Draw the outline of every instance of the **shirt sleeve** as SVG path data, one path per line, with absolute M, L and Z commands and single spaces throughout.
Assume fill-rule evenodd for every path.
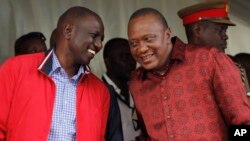
M 213 85 L 215 96 L 216 101 L 219 107 L 222 112 L 225 119 L 228 124 L 237 125 L 250 125 L 250 107 L 248 103 L 246 95 L 243 84 L 242 84 L 240 75 L 239 71 L 235 65 L 227 55 L 223 52 L 219 52 L 218 50 L 214 50 L 214 63 L 213 67 L 214 65 Z
M 9 60 L 0 67 L 0 141 L 2 141 L 6 140 L 7 136 L 7 132 L 8 130 L 7 126 L 9 113 L 10 111 L 11 101 L 14 89 L 14 77 L 13 73 L 12 73 L 14 69 L 12 64 L 13 64 L 11 60 Z

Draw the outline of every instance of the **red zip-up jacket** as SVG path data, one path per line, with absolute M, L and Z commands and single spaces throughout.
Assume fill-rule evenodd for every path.
M 52 64 L 52 57 L 51 52 L 45 56 L 44 53 L 40 53 L 15 57 L 12 58 L 5 62 L 0 68 L 0 141 L 46 141 L 49 134 L 52 121 L 52 115 L 56 91 L 56 86 L 52 79 L 48 75 L 51 70 Z M 103 141 L 105 134 L 107 118 L 109 110 L 110 100 L 107 88 L 105 86 L 99 79 L 90 72 L 85 65 L 85 71 L 78 82 L 77 88 L 76 115 L 76 141 Z

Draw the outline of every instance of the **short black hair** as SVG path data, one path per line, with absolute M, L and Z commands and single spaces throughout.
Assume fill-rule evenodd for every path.
M 57 25 L 57 29 L 61 29 L 60 28 L 64 22 L 71 22 L 73 23 L 78 20 L 85 16 L 90 15 L 92 15 L 96 17 L 102 22 L 102 21 L 99 15 L 93 11 L 85 7 L 79 6 L 75 6 L 70 8 L 66 11 L 59 17 Z
M 24 35 L 23 35 L 16 40 L 15 43 L 14 47 L 15 51 L 15 54 L 20 54 L 20 52 L 22 52 L 24 50 L 23 45 L 24 42 L 30 39 L 37 38 L 38 38 L 44 41 L 46 40 L 45 36 L 40 32 L 32 32 L 28 33 Z
M 50 38 L 50 48 L 52 48 L 56 46 L 56 42 L 57 38 L 58 34 L 57 36 L 58 32 L 57 34 L 57 29 L 55 28 L 52 32 Z
M 132 14 L 129 20 L 130 21 L 138 17 L 144 16 L 150 14 L 156 15 L 161 22 L 164 27 L 167 28 L 168 28 L 168 25 L 166 20 L 164 16 L 157 10 L 153 8 L 145 7 L 147 8 L 143 8 L 139 9 Z
M 112 55 L 112 52 L 117 50 L 120 49 L 119 46 L 128 46 L 129 48 L 129 43 L 127 39 L 123 38 L 115 38 L 111 39 L 106 43 L 104 47 L 103 54 L 104 59 L 107 58 L 111 53 Z

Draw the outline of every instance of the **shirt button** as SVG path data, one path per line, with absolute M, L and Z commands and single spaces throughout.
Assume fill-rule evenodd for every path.
M 168 95 L 164 94 L 162 94 L 162 96 L 163 100 L 167 100 L 168 99 Z
M 174 135 L 170 135 L 170 138 L 174 138 Z
M 170 119 L 171 117 L 172 116 L 167 116 L 167 119 Z
M 160 83 L 160 86 L 164 87 L 165 86 L 165 82 L 161 82 L 163 83 Z

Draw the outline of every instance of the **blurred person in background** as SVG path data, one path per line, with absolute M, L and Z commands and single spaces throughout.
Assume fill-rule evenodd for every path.
M 35 53 L 48 51 L 45 43 L 46 39 L 44 35 L 40 32 L 30 32 L 30 33 L 23 35 L 16 40 L 15 43 L 14 50 L 15 48 L 15 56 L 19 55 Z

